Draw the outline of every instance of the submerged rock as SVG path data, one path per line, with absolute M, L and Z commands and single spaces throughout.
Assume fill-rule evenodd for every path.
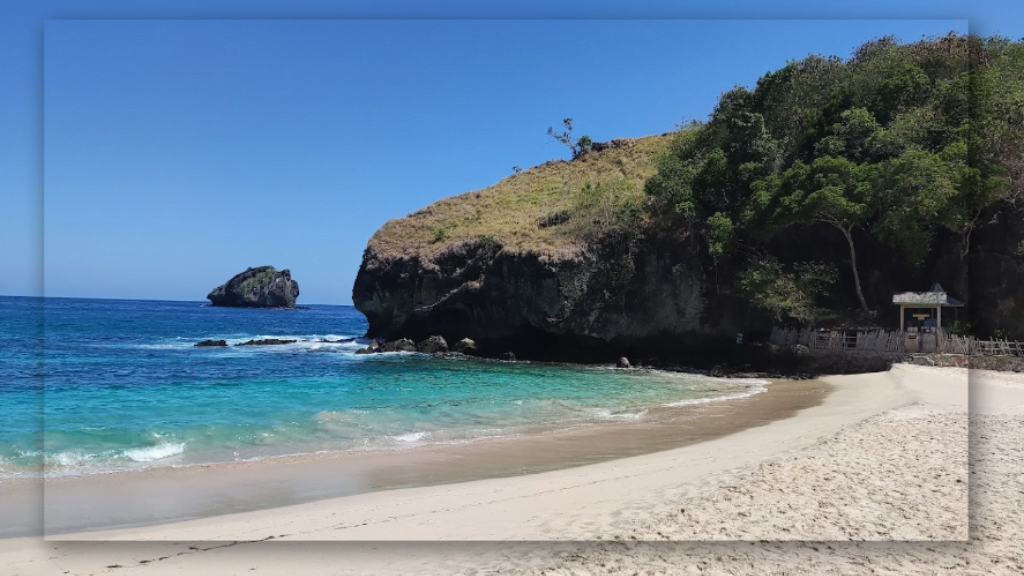
M 193 345 L 196 347 L 224 347 L 228 346 L 225 340 L 213 340 L 207 339 Z
M 251 340 L 236 345 L 239 346 L 256 346 L 279 345 L 291 344 L 297 342 L 297 340 L 271 339 L 263 339 L 259 340 Z
M 436 335 L 434 335 L 418 343 L 416 347 L 419 352 L 431 354 L 448 352 L 449 349 L 447 343 L 443 337 Z
M 245 271 L 232 277 L 229 281 L 210 292 L 207 297 L 213 306 L 267 308 L 295 308 L 295 303 L 299 293 L 298 283 L 292 279 L 288 268 L 278 272 L 273 266 L 262 266 L 255 268 L 249 268 Z

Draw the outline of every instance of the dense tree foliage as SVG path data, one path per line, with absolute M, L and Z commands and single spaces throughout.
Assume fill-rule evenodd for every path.
M 740 86 L 723 94 L 708 121 L 681 132 L 653 178 L 645 186 L 655 218 L 703 239 L 708 258 L 716 264 L 727 258 L 756 277 L 767 272 L 752 248 L 793 227 L 823 226 L 841 236 L 845 250 L 833 258 L 849 267 L 860 308 L 868 313 L 857 260 L 858 242 L 868 239 L 888 247 L 910 267 L 919 266 L 931 250 L 937 233 L 959 236 L 966 257 L 971 235 L 985 209 L 997 202 L 1024 203 L 1024 44 L 1003 39 L 953 35 L 905 45 L 887 37 L 862 45 L 850 59 L 811 56 L 762 77 L 751 91 Z
M 787 270 L 774 258 L 768 257 L 752 263 L 750 267 L 738 274 L 736 285 L 737 292 L 749 301 L 772 314 L 775 319 L 792 318 L 802 321 L 813 321 L 819 319 L 826 312 L 816 305 L 817 296 L 835 282 L 836 272 L 831 265 L 808 263 L 799 263 L 793 266 L 791 270 Z

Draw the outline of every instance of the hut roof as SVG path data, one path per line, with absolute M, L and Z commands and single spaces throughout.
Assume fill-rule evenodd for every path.
M 893 303 L 898 304 L 918 304 L 930 306 L 934 306 L 938 305 L 946 307 L 963 307 L 965 303 L 948 295 L 939 283 L 935 283 L 929 292 L 905 292 L 893 295 Z

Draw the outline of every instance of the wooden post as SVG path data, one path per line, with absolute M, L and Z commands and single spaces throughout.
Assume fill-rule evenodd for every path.
M 936 321 L 936 325 L 937 329 L 936 332 L 938 333 L 941 328 L 941 311 L 942 307 L 941 305 L 936 307 L 937 314 Z
M 905 309 L 903 304 L 900 304 L 900 332 L 904 331 L 905 327 L 904 325 Z

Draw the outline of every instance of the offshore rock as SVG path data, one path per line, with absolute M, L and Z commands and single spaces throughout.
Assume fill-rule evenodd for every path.
M 616 366 L 619 368 L 627 368 L 627 369 L 632 367 L 628 359 L 624 356 L 618 359 Z
M 196 347 L 224 347 L 229 346 L 225 340 L 214 340 L 207 339 L 193 345 Z
M 298 283 L 292 279 L 288 268 L 278 272 L 273 266 L 262 266 L 255 268 L 249 268 L 245 271 L 232 277 L 229 281 L 210 292 L 207 297 L 213 306 L 263 308 L 295 308 L 295 303 L 299 293 Z

